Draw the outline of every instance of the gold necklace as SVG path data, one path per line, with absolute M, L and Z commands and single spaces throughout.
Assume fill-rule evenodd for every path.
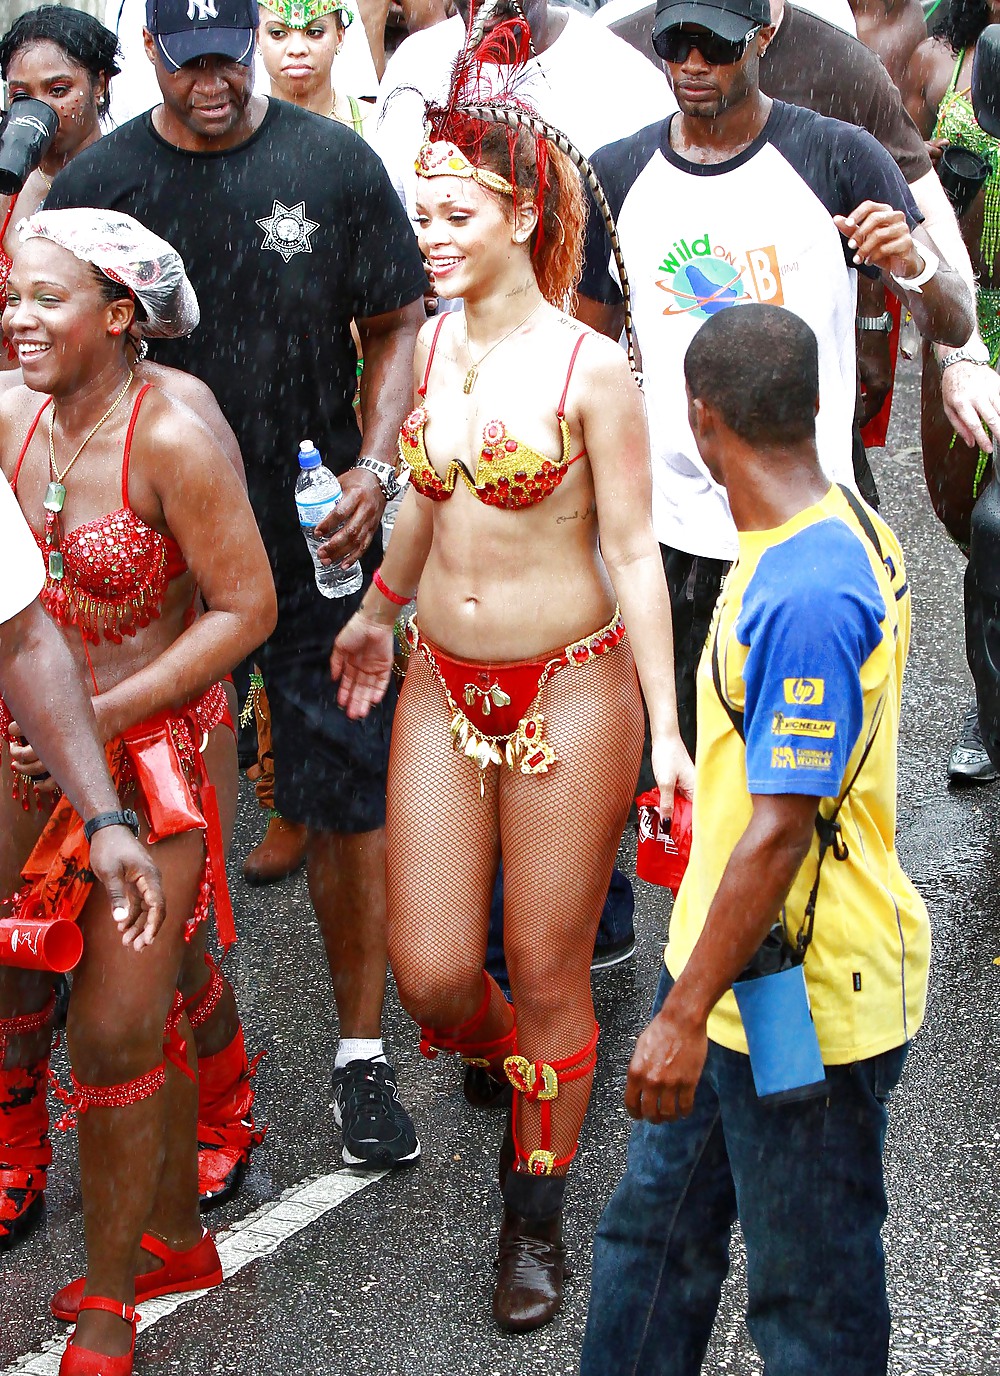
M 130 368 L 124 386 L 76 452 L 61 473 L 55 465 L 55 446 L 53 433 L 55 426 L 55 401 L 48 416 L 48 465 L 51 475 L 51 482 L 45 490 L 45 498 L 42 504 L 47 512 L 61 512 L 66 500 L 66 476 L 103 424 L 112 418 L 125 399 L 125 394 L 135 379 L 135 375 Z
M 467 395 L 472 392 L 478 378 L 480 366 L 492 352 L 526 324 L 540 307 L 544 298 L 537 302 L 535 307 L 516 325 L 486 350 L 479 360 L 474 360 L 469 346 L 467 318 L 465 330 L 465 349 L 472 365 L 466 374 L 463 386 L 463 392 Z
M 38 171 L 44 182 L 48 191 L 51 191 L 52 187 L 52 179 L 44 172 L 39 165 Z
M 49 578 L 60 581 L 63 576 L 63 557 L 59 548 L 58 517 L 63 508 L 66 496 L 65 478 L 87 445 L 97 432 L 113 415 L 125 397 L 134 379 L 134 372 L 130 370 L 125 384 L 109 408 L 91 429 L 61 473 L 56 465 L 54 450 L 54 432 L 55 402 L 51 407 L 48 420 L 48 437 L 50 476 L 42 506 L 46 512 L 46 544 L 49 548 L 48 559 Z

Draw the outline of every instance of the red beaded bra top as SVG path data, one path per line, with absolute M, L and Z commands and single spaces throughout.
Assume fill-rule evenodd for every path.
M 410 412 L 401 429 L 398 447 L 401 459 L 410 468 L 412 486 L 422 495 L 434 501 L 450 499 L 460 476 L 474 497 L 485 504 L 512 510 L 527 508 L 541 502 L 557 488 L 574 462 L 584 455 L 584 451 L 570 457 L 570 433 L 564 410 L 569 385 L 576 359 L 585 336 L 581 334 L 573 349 L 557 413 L 563 452 L 558 462 L 551 460 L 509 435 L 502 421 L 493 419 L 483 428 L 482 445 L 474 476 L 458 461 L 452 461 L 443 479 L 436 471 L 427 454 L 423 435 L 429 414 L 423 405 Z M 443 314 L 435 330 L 418 396 L 425 397 L 430 370 L 442 326 L 446 318 Z
M 40 599 L 48 614 L 61 626 L 77 625 L 86 641 L 97 644 L 102 636 L 112 643 L 121 643 L 160 615 L 168 584 L 188 571 L 177 541 L 148 526 L 130 507 L 128 499 L 128 476 L 131 444 L 140 406 L 149 386 L 140 388 L 135 400 L 125 442 L 122 471 L 122 508 L 77 526 L 62 536 L 63 578 L 55 579 L 48 571 Z M 10 486 L 15 492 L 21 465 L 43 413 L 52 402 L 49 397 L 35 417 L 20 453 Z M 44 535 L 33 532 L 44 557 L 48 552 Z

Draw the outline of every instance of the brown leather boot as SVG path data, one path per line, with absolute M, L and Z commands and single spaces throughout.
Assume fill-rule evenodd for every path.
M 562 1204 L 566 1180 L 561 1177 L 536 1177 L 512 1171 L 504 1183 L 505 1209 L 500 1231 L 498 1265 L 492 1307 L 494 1320 L 500 1328 L 510 1332 L 527 1332 L 547 1324 L 559 1313 L 566 1270 L 562 1231 Z
M 266 833 L 261 841 L 248 855 L 243 866 L 243 875 L 248 883 L 255 886 L 276 882 L 295 872 L 305 862 L 307 831 L 306 826 L 291 822 L 277 814 L 272 814 Z

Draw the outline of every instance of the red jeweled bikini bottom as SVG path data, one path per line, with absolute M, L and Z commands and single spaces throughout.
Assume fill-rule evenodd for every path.
M 527 774 L 547 773 L 558 757 L 545 738 L 543 714 L 538 710 L 542 691 L 552 677 L 567 666 L 581 666 L 617 647 L 625 636 L 625 625 L 618 607 L 609 623 L 591 635 L 541 657 L 516 662 L 484 663 L 455 658 L 419 634 L 415 618 L 411 618 L 405 631 L 412 650 L 418 648 L 443 689 L 451 715 L 451 731 L 454 748 L 473 760 L 483 774 L 490 764 L 506 764 L 509 769 Z

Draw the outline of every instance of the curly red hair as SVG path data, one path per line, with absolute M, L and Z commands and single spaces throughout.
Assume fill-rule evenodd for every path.
M 501 125 L 492 125 L 481 136 L 478 164 L 507 178 L 514 186 L 518 202 L 535 204 L 539 219 L 532 243 L 535 275 L 544 298 L 559 309 L 571 309 L 582 270 L 587 207 L 580 176 L 570 159 L 551 142 L 524 129 L 513 130 Z M 504 203 L 508 198 L 498 195 Z

